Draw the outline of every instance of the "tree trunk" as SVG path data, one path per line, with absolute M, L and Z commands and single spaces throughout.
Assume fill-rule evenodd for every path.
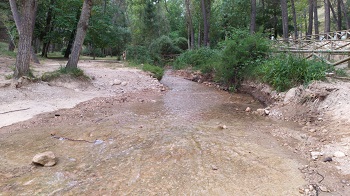
M 309 38 L 311 38 L 313 26 L 313 0 L 309 0 L 309 15 L 308 24 L 308 28 L 307 35 L 311 37 Z
M 330 1 L 328 0 L 328 2 L 330 9 L 331 10 L 334 22 L 336 25 L 338 23 L 338 19 L 334 9 Z
M 337 11 L 338 17 L 337 30 L 340 31 L 342 30 L 342 16 L 341 5 L 340 0 L 337 0 Z
M 84 0 L 84 4 L 83 5 L 81 15 L 78 24 L 77 28 L 77 32 L 72 50 L 72 52 L 69 58 L 68 62 L 66 66 L 67 69 L 72 69 L 77 68 L 78 60 L 79 62 L 79 57 L 82 47 L 85 37 L 88 27 L 88 22 L 90 17 L 91 11 L 93 4 L 92 0 Z
M 330 9 L 329 2 L 330 4 L 329 0 L 324 0 L 325 16 L 325 26 L 324 33 L 329 33 L 330 31 Z
M 256 13 L 257 15 L 256 10 L 256 0 L 251 0 L 251 10 L 250 25 L 250 33 L 252 34 L 256 32 Z
M 298 37 L 298 33 L 297 20 L 295 8 L 295 5 L 294 0 L 291 0 L 291 7 L 293 16 L 293 20 L 294 34 L 294 38 L 297 39 Z
M 71 55 L 72 48 L 74 41 L 77 29 L 77 27 L 78 23 L 77 23 L 73 30 L 72 30 L 69 41 L 67 47 L 65 51 L 64 58 L 69 58 L 70 53 Z M 79 20 L 81 13 L 79 10 L 76 15 L 77 21 Z
M 314 0 L 313 4 L 314 18 L 314 26 L 315 34 L 318 35 L 319 33 L 319 23 L 318 19 L 317 4 L 317 0 Z M 319 36 L 314 37 L 317 39 L 318 39 Z
M 52 5 L 56 4 L 55 3 L 55 0 L 50 0 L 50 5 L 47 13 L 46 22 L 45 30 L 42 36 L 42 37 L 44 40 L 42 49 L 42 53 L 41 56 L 47 58 L 48 48 L 48 47 L 50 40 L 46 39 L 45 38 L 50 31 L 51 31 L 52 27 L 52 22 L 53 12 Z
M 18 79 L 19 78 L 26 75 L 29 75 L 29 69 L 31 50 L 31 46 L 33 31 L 33 27 L 35 7 L 36 1 L 34 0 L 27 0 L 22 2 L 23 3 L 22 8 L 22 16 L 20 20 L 19 31 L 20 32 L 19 39 L 18 51 L 16 61 L 16 66 L 14 74 L 14 78 Z M 16 17 L 15 15 L 14 18 Z
M 19 35 L 20 35 L 23 27 L 20 25 L 22 25 L 21 21 L 21 17 L 19 13 L 18 14 L 18 9 L 16 4 L 16 0 L 9 0 L 10 6 L 14 21 Z M 40 63 L 38 59 L 35 54 L 34 48 L 32 46 L 30 50 L 29 50 L 31 55 L 31 59 L 34 62 L 39 64 Z M 32 26 L 34 27 L 30 28 L 33 30 L 34 29 L 35 21 L 35 13 L 37 8 L 37 4 L 35 2 L 35 6 L 32 14 L 34 15 L 31 17 L 33 21 L 32 22 Z
M 15 45 L 12 39 L 10 39 L 9 42 L 8 51 L 9 51 L 13 52 L 15 48 Z
M 288 39 L 288 11 L 287 0 L 281 0 L 281 6 L 282 14 L 282 18 L 283 34 L 283 38 L 286 42 Z
M 209 46 L 209 25 L 208 10 L 207 12 L 208 8 L 208 7 L 210 3 L 210 0 L 201 0 L 201 5 L 203 20 L 203 27 L 204 25 L 203 34 L 204 32 L 203 41 L 203 45 L 206 46 L 204 47 Z M 209 3 L 207 3 L 208 1 Z
M 194 29 L 192 20 L 192 16 L 190 6 L 190 0 L 185 0 L 186 12 L 187 12 L 188 24 L 188 29 L 189 37 L 188 35 L 189 43 L 189 49 L 194 49 L 194 43 L 195 45 L 194 40 L 195 38 L 194 33 Z
M 341 9 L 344 15 L 344 19 L 346 24 L 346 28 L 349 29 L 350 29 L 350 21 L 348 17 L 347 9 L 344 4 L 343 0 L 339 0 Z

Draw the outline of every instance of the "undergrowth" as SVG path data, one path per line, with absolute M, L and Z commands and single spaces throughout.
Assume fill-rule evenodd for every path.
M 164 74 L 164 68 L 157 66 L 149 64 L 140 64 L 136 62 L 132 61 L 129 61 L 127 64 L 127 66 L 131 67 L 135 67 L 144 71 L 149 72 L 151 73 L 153 77 L 159 79 L 157 80 L 161 80 Z
M 8 43 L 0 42 L 0 56 L 6 56 L 15 58 L 16 57 L 16 53 L 12 51 L 9 51 L 8 48 Z
M 324 62 L 317 61 L 313 60 L 307 60 L 301 57 L 294 56 L 289 54 L 284 54 L 282 55 L 278 55 L 267 60 L 259 66 L 254 69 L 252 74 L 256 79 L 268 84 L 275 88 L 278 91 L 285 91 L 295 86 L 303 84 L 306 85 L 315 80 L 326 80 L 326 72 L 334 72 L 335 70 L 332 66 L 328 65 Z
M 60 76 L 65 75 L 69 75 L 75 78 L 85 79 L 89 79 L 90 78 L 86 75 L 85 74 L 83 70 L 79 68 L 72 68 L 68 69 L 62 66 L 59 69 L 52 72 L 47 72 L 43 74 L 41 78 L 43 82 L 44 81 L 50 81 L 60 77 Z

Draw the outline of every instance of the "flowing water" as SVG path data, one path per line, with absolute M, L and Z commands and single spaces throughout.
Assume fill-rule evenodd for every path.
M 53 113 L 44 114 L 29 122 L 4 128 L 0 133 L 0 195 L 270 195 L 300 195 L 298 190 L 307 184 L 298 168 L 304 164 L 302 160 L 297 159 L 292 152 L 285 149 L 269 132 L 284 125 L 244 111 L 247 105 L 254 110 L 262 106 L 248 95 L 232 94 L 176 77 L 167 73 L 161 81 L 171 89 L 162 96 L 154 96 L 150 102 L 129 102 L 125 103 L 103 102 L 97 107 L 88 109 L 89 102 L 74 109 L 59 111 L 60 115 Z M 33 166 L 29 163 L 35 154 L 47 150 L 53 151 L 59 160 L 56 166 L 50 168 Z M 73 141 L 66 138 L 86 140 L 92 142 Z M 53 138 L 49 134 L 54 132 L 59 138 Z M 293 127 L 282 127 L 286 129 L 293 129 Z

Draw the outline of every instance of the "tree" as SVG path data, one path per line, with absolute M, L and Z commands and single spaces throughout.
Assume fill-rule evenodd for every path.
M 330 7 L 329 3 L 330 4 L 329 0 L 324 0 L 325 16 L 325 27 L 324 32 L 326 33 L 330 32 Z
M 42 49 L 42 53 L 41 56 L 47 58 L 48 48 L 49 50 L 50 39 L 47 39 L 46 37 L 51 30 L 52 32 L 53 24 L 53 7 L 56 2 L 56 0 L 50 0 L 50 5 L 47 14 L 46 20 L 46 24 L 45 29 L 41 36 L 44 40 Z
M 201 0 L 201 7 L 202 11 L 203 23 L 204 28 L 203 31 L 204 36 L 203 39 L 203 44 L 205 47 L 210 45 L 209 37 L 210 27 L 209 20 L 210 22 L 210 16 L 211 0 Z
M 194 41 L 195 37 L 194 36 L 194 29 L 192 20 L 192 16 L 190 6 L 190 0 L 185 0 L 186 14 L 187 21 L 188 35 L 188 48 L 190 49 L 194 49 L 194 43 L 195 45 Z
M 298 33 L 297 20 L 295 6 L 294 0 L 291 0 L 291 7 L 293 16 L 293 20 L 294 34 L 294 38 L 297 39 L 298 37 Z
M 313 4 L 314 18 L 314 26 L 315 34 L 318 35 L 319 33 L 319 23 L 318 19 L 317 4 L 317 0 L 314 0 Z M 318 36 L 315 37 L 318 38 Z
M 10 0 L 10 4 L 12 13 L 19 33 L 19 38 L 18 51 L 16 59 L 16 63 L 14 75 L 14 78 L 18 79 L 23 76 L 29 75 L 30 71 L 29 68 L 31 56 L 31 51 L 33 51 L 31 46 L 34 24 L 33 26 L 36 7 L 36 0 L 31 0 L 21 1 L 21 18 L 17 10 L 16 0 Z
M 72 52 L 67 63 L 66 68 L 67 69 L 72 69 L 77 68 L 78 60 L 79 62 L 79 57 L 82 47 L 85 37 L 88 28 L 88 24 L 93 4 L 92 0 L 84 0 L 84 1 L 80 17 L 77 28 L 77 32 L 75 38 L 74 44 L 72 50 Z
M 282 21 L 283 33 L 283 37 L 285 41 L 288 39 L 288 11 L 287 0 L 281 0 L 281 4 L 282 16 Z
M 309 0 L 309 17 L 308 24 L 307 35 L 310 36 L 312 35 L 313 25 L 313 1 L 315 0 Z
M 256 32 L 256 13 L 257 15 L 256 10 L 256 0 L 251 0 L 251 13 L 250 28 L 250 33 L 252 34 Z

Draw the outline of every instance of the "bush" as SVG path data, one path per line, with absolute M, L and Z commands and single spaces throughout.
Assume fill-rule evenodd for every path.
M 127 59 L 133 61 L 137 64 L 147 63 L 151 63 L 152 61 L 151 59 L 149 50 L 146 47 L 137 45 L 135 46 L 128 46 L 127 49 Z
M 76 78 L 83 78 L 85 79 L 90 78 L 84 74 L 84 71 L 79 68 L 75 68 L 67 69 L 65 67 L 61 67 L 57 70 L 52 72 L 47 72 L 42 75 L 41 80 L 44 81 L 50 81 L 55 79 L 61 76 L 62 75 L 70 75 Z
M 215 70 L 215 65 L 219 62 L 221 58 L 220 51 L 211 49 L 204 47 L 206 48 L 202 48 L 195 50 L 189 50 L 181 54 L 175 61 L 173 65 L 174 70 L 175 69 L 181 69 L 189 67 L 202 71 L 203 73 L 207 73 L 214 72 Z
M 143 65 L 142 70 L 151 72 L 153 75 L 153 77 L 158 78 L 156 79 L 161 80 L 164 74 L 164 68 L 163 68 L 156 66 L 148 64 L 144 64 L 146 65 Z
M 245 77 L 249 76 L 250 72 L 257 64 L 265 59 L 268 55 L 270 51 L 269 41 L 261 34 L 257 33 L 258 34 L 251 35 L 248 31 L 236 30 L 231 39 L 221 44 L 223 48 L 223 52 L 220 65 L 217 68 L 217 72 L 216 79 L 221 82 L 234 88 L 234 89 L 240 86 L 241 83 Z
M 188 49 L 188 40 L 186 38 L 182 37 L 177 37 L 179 38 L 174 39 L 174 41 L 173 41 L 176 47 L 177 47 L 184 51 Z
M 161 37 L 155 40 L 150 44 L 149 49 L 151 55 L 151 59 L 152 59 L 154 64 L 160 65 L 162 66 L 165 64 L 166 56 L 169 55 L 179 54 L 183 51 L 179 48 L 178 48 L 168 36 L 161 36 Z
M 273 87 L 278 91 L 284 91 L 301 84 L 307 85 L 309 83 L 314 80 L 324 80 L 326 76 L 326 72 L 334 71 L 333 67 L 325 63 L 312 60 L 307 60 L 303 58 L 285 54 L 283 55 L 279 55 L 275 57 L 268 60 L 260 66 L 256 67 L 254 72 L 256 77 L 264 82 L 269 84 Z

